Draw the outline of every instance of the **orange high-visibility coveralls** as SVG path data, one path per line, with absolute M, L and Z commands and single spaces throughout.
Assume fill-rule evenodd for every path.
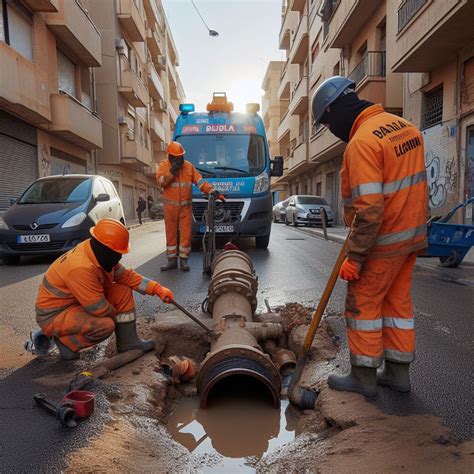
M 163 188 L 164 210 L 164 215 L 167 245 L 167 258 L 173 258 L 177 257 L 177 235 L 179 230 L 180 241 L 179 246 L 179 257 L 188 259 L 191 251 L 192 213 L 192 185 L 195 184 L 203 193 L 208 194 L 214 191 L 213 187 L 203 179 L 201 175 L 191 163 L 185 160 L 175 177 L 171 172 L 171 162 L 167 159 L 160 163 L 157 173 L 157 184 Z
M 135 319 L 132 289 L 143 294 L 153 295 L 157 282 L 148 279 L 120 264 L 116 265 L 109 274 L 99 264 L 93 252 L 89 239 L 79 244 L 63 256 L 58 258 L 48 269 L 40 285 L 36 301 L 36 321 L 47 337 L 58 337 L 61 342 L 75 352 L 103 341 L 113 333 L 116 322 L 127 322 Z
M 353 125 L 349 142 L 345 150 L 341 175 L 341 184 L 345 219 L 348 224 L 352 223 L 348 246 L 348 258 L 363 264 L 359 280 L 349 281 L 345 309 L 349 345 L 352 364 L 357 366 L 378 367 L 384 358 L 399 363 L 409 363 L 414 360 L 415 341 L 414 316 L 410 293 L 412 274 L 418 251 L 427 246 L 426 229 L 428 202 L 428 193 L 425 168 L 423 140 L 420 131 L 404 119 L 385 112 L 381 105 L 373 105 L 362 111 Z

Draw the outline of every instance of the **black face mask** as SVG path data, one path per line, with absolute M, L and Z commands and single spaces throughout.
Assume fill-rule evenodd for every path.
M 355 93 L 350 93 L 345 95 L 340 96 L 334 103 L 330 105 L 330 111 L 325 113 L 322 120 L 333 134 L 344 142 L 349 142 L 351 129 L 358 115 L 366 108 L 374 104 L 364 100 L 360 100 Z
M 94 238 L 91 238 L 91 245 L 93 252 L 102 268 L 108 273 L 118 264 L 122 257 L 122 254 L 116 252 L 104 245 Z
M 175 163 L 183 162 L 184 161 L 184 157 L 178 157 L 170 155 L 169 156 L 169 160 L 172 165 Z

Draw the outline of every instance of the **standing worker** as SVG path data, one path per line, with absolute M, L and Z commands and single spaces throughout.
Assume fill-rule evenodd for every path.
M 167 147 L 168 159 L 161 162 L 157 172 L 157 184 L 163 188 L 164 215 L 166 234 L 168 263 L 161 267 L 161 272 L 177 268 L 178 246 L 178 231 L 179 233 L 179 254 L 181 271 L 189 271 L 188 261 L 191 250 L 192 212 L 192 187 L 194 183 L 203 193 L 208 194 L 214 193 L 217 199 L 225 199 L 211 185 L 203 179 L 201 175 L 189 161 L 184 160 L 185 150 L 180 143 L 173 141 Z
M 138 216 L 139 224 L 142 225 L 142 214 L 145 210 L 146 208 L 146 204 L 144 199 L 140 196 L 138 200 L 138 203 L 136 211 Z
M 410 391 L 409 366 L 414 359 L 415 345 L 414 316 L 410 293 L 413 270 L 418 252 L 427 246 L 426 226 L 428 203 L 428 193 L 424 157 L 423 139 L 419 130 L 406 120 L 386 112 L 381 105 L 360 100 L 354 91 L 355 82 L 347 78 L 336 76 L 328 79 L 319 86 L 312 99 L 312 111 L 316 125 L 325 124 L 336 137 L 347 143 L 341 173 L 341 189 L 346 223 L 351 225 L 347 255 L 338 276 L 348 282 L 345 313 L 352 371 L 346 376 L 329 375 L 328 384 L 332 389 L 362 393 L 367 396 L 375 396 L 377 383 L 402 392 Z M 376 370 L 385 361 L 384 369 L 377 374 Z
M 129 252 L 129 232 L 121 222 L 113 219 L 101 219 L 90 231 L 92 238 L 81 243 L 54 262 L 47 271 L 40 286 L 36 301 L 36 320 L 45 335 L 54 338 L 62 359 L 78 359 L 80 350 L 94 345 L 108 338 L 115 329 L 117 351 L 121 353 L 133 349 L 151 350 L 156 342 L 152 340 L 142 340 L 137 337 L 136 327 L 135 306 L 132 290 L 145 294 L 160 297 L 166 304 L 175 299 L 171 290 L 119 264 L 122 255 Z

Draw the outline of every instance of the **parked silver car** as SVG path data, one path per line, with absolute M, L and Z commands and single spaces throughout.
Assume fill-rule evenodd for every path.
M 285 222 L 286 210 L 287 205 L 288 207 L 289 201 L 289 197 L 288 199 L 278 202 L 273 208 L 273 221 L 274 223 L 279 222 Z
M 299 225 L 321 225 L 321 214 L 323 208 L 326 213 L 327 219 L 327 225 L 330 226 L 333 224 L 333 213 L 331 207 L 324 198 L 320 196 L 302 195 L 294 195 L 289 198 L 289 202 L 286 209 L 285 222 L 286 225 L 292 225 L 296 227 Z

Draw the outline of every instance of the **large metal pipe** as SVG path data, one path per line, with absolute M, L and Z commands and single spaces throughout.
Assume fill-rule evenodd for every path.
M 197 385 L 201 407 L 206 408 L 209 395 L 219 381 L 232 376 L 241 375 L 257 379 L 268 391 L 276 408 L 280 406 L 281 379 L 279 370 L 269 355 L 265 353 L 259 343 L 268 339 L 275 339 L 282 335 L 283 329 L 280 324 L 270 323 L 258 323 L 253 321 L 253 315 L 257 305 L 257 279 L 252 262 L 246 254 L 237 250 L 229 250 L 217 255 L 212 264 L 212 277 L 208 293 L 208 307 L 213 319 L 215 337 L 211 345 L 211 349 L 202 363 L 197 380 Z

